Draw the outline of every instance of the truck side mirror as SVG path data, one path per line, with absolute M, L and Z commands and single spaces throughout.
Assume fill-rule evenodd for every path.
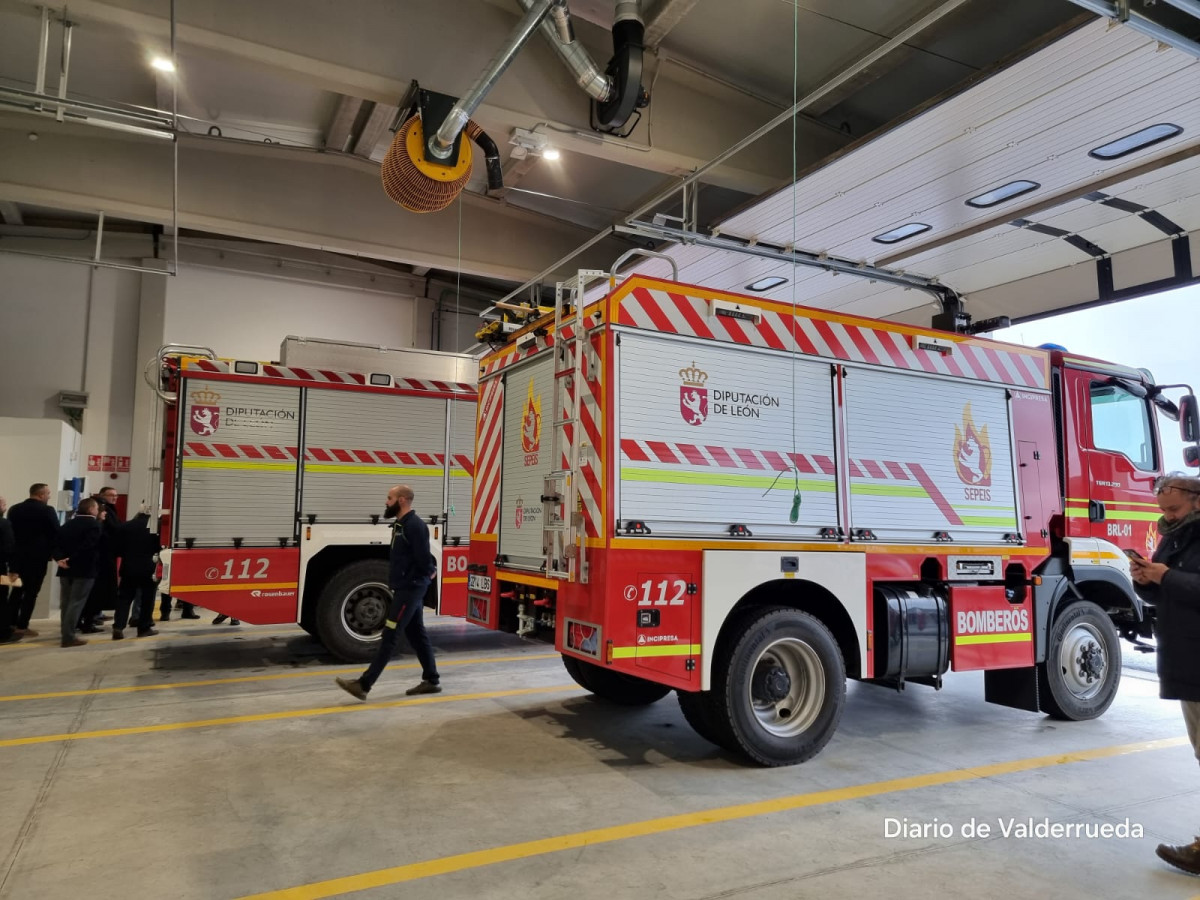
M 1185 447 L 1183 452 L 1185 465 L 1190 468 L 1200 467 L 1200 446 L 1193 444 Z
M 1200 409 L 1198 405 L 1196 395 L 1188 394 L 1182 397 L 1179 402 L 1179 415 L 1180 435 L 1184 442 L 1193 444 L 1200 440 Z

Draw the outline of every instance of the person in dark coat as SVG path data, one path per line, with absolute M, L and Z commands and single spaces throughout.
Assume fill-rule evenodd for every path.
M 14 630 L 23 637 L 38 637 L 37 632 L 29 627 L 31 618 L 48 569 L 48 564 L 57 539 L 60 526 L 57 512 L 48 504 L 51 494 L 49 486 L 43 483 L 35 483 L 30 487 L 28 499 L 12 506 L 8 512 L 8 521 L 12 524 L 16 545 L 14 568 L 22 582 L 22 586 L 13 590 L 10 599 L 14 613 Z
M 1142 597 L 1155 606 L 1158 674 L 1161 698 L 1180 701 L 1186 728 L 1196 758 L 1200 761 L 1200 479 L 1182 476 L 1165 476 L 1156 484 L 1159 506 L 1163 514 L 1157 525 L 1161 538 L 1151 561 L 1135 558 L 1130 561 L 1132 576 Z M 1178 869 L 1200 876 L 1200 839 L 1199 835 L 1191 844 L 1177 846 L 1161 844 L 1155 850 L 1159 857 Z
M 98 549 L 98 565 L 96 579 L 80 619 L 79 628 L 83 633 L 97 633 L 106 619 L 102 612 L 107 609 L 115 609 L 117 593 L 117 553 L 118 531 L 122 523 L 116 506 L 117 492 L 115 488 L 105 486 L 92 499 L 96 500 L 100 513 L 98 517 L 101 522 L 101 537 Z
M 157 634 L 153 626 L 154 603 L 157 587 L 154 577 L 156 566 L 155 556 L 161 548 L 158 535 L 149 528 L 150 514 L 142 509 L 132 520 L 121 525 L 117 531 L 116 552 L 120 559 L 120 581 L 113 628 L 113 640 L 123 639 L 127 623 L 136 625 L 138 638 Z M 138 607 L 138 621 L 129 623 L 128 618 L 131 605 Z
M 436 568 L 430 548 L 428 525 L 412 510 L 414 491 L 407 485 L 396 485 L 389 490 L 386 502 L 385 517 L 394 517 L 390 555 L 389 588 L 393 596 L 389 606 L 380 644 L 374 659 L 364 674 L 357 679 L 335 678 L 337 685 L 359 700 L 365 700 L 372 687 L 392 657 L 398 638 L 398 632 L 403 630 L 422 667 L 422 682 L 406 691 L 407 695 L 441 693 L 440 679 L 432 646 L 423 623 L 424 598 Z
M 4 498 L 0 496 L 0 574 L 8 575 L 12 572 L 15 553 L 15 539 L 11 523 L 4 516 L 7 504 Z M 16 632 L 12 625 L 14 615 L 12 597 L 12 590 L 9 586 L 0 584 L 0 644 L 19 641 L 23 635 Z
M 75 631 L 80 615 L 86 604 L 99 568 L 99 545 L 101 534 L 98 505 L 96 499 L 88 498 L 81 501 L 74 517 L 60 529 L 58 541 L 52 554 L 59 567 L 58 576 L 63 579 L 61 613 L 61 642 L 63 647 L 85 646 L 86 641 L 77 637 Z

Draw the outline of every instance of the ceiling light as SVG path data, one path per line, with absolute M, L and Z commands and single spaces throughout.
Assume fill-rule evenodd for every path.
M 1088 156 L 1103 160 L 1115 159 L 1181 134 L 1183 130 L 1180 126 L 1168 123 L 1161 123 L 1143 129 L 1090 150 Z
M 1001 186 L 966 200 L 967 205 L 977 208 L 987 208 L 1038 189 L 1040 184 L 1027 180 L 1017 180 Z
M 873 241 L 885 244 L 891 244 L 930 230 L 931 226 L 925 223 L 911 222 L 873 237 Z
M 175 71 L 175 66 L 172 60 L 164 57 L 156 56 L 151 60 L 151 66 L 157 70 L 170 73 Z
M 757 292 L 763 292 L 787 283 L 788 279 L 780 276 L 768 276 L 746 285 L 746 289 Z
M 544 159 L 553 161 L 559 159 L 561 155 L 558 149 L 551 147 L 546 147 L 541 154 Z

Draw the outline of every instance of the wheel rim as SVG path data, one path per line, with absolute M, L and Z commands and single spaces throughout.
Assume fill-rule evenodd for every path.
M 376 641 L 380 639 L 391 595 L 386 585 L 378 582 L 371 582 L 357 585 L 342 599 L 339 619 L 346 633 L 356 641 Z
M 1099 630 L 1092 625 L 1083 623 L 1073 626 L 1064 638 L 1059 653 L 1059 667 L 1067 690 L 1078 700 L 1090 700 L 1102 691 L 1108 671 L 1108 659 L 1105 642 Z
M 813 647 L 799 639 L 787 638 L 773 642 L 762 651 L 755 662 L 749 689 L 749 700 L 758 723 L 765 730 L 776 737 L 794 737 L 810 728 L 820 713 L 826 693 L 825 673 L 819 655 Z

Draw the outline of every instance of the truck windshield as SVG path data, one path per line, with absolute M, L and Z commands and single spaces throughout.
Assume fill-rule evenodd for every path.
M 1155 471 L 1154 445 L 1147 403 L 1116 384 L 1093 383 L 1091 387 L 1091 404 L 1093 445 L 1095 449 L 1116 452 L 1125 455 L 1137 469 L 1144 471 Z

